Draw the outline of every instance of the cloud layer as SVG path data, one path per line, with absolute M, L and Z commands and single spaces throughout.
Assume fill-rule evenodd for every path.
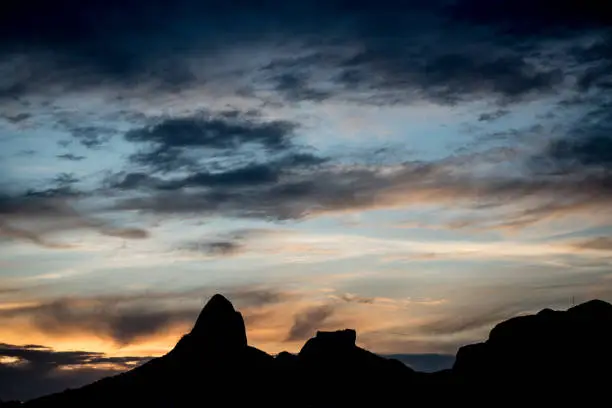
M 494 322 L 543 307 L 564 306 L 571 297 L 610 299 L 612 200 L 612 35 L 610 15 L 602 1 L 546 0 L 489 1 L 479 0 L 280 2 L 165 0 L 40 0 L 0 6 L 0 331 L 0 370 L 25 384 L 30 377 L 62 385 L 71 371 L 88 378 L 139 362 L 113 358 L 162 354 L 194 321 L 205 297 L 221 291 L 244 313 L 252 343 L 270 352 L 297 348 L 318 329 L 357 328 L 359 343 L 379 353 L 453 353 L 457 345 L 480 339 Z M 18 346 L 17 332 L 31 343 L 49 346 Z
M 97 352 L 73 351 L 55 351 L 47 347 L 38 345 L 26 345 L 20 346 L 0 343 L 0 394 L 4 400 L 25 400 L 70 388 L 81 386 L 106 376 L 113 375 L 129 369 L 148 361 L 151 357 L 109 357 Z

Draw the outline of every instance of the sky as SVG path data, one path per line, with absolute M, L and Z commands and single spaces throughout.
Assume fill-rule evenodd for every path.
M 287 1 L 193 0 L 32 0 L 0 5 L 0 377 L 12 380 L 0 389 L 0 398 L 25 398 L 84 383 L 129 368 L 168 351 L 191 327 L 206 299 L 215 293 L 225 294 L 244 315 L 250 344 L 272 354 L 285 350 L 294 352 L 318 330 L 357 329 L 359 345 L 381 354 L 405 355 L 405 361 L 438 364 L 462 345 L 484 340 L 494 323 L 545 308 L 563 308 L 594 298 L 612 301 L 612 20 L 603 2 L 592 0 Z

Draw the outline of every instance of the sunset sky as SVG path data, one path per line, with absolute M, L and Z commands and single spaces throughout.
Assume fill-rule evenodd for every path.
M 484 339 L 492 325 L 504 319 L 546 307 L 561 308 L 594 298 L 612 301 L 612 39 L 610 15 L 598 1 L 527 0 L 331 1 L 324 2 L 155 0 L 23 1 L 0 8 L 0 375 L 20 369 L 42 381 L 82 382 L 167 352 L 190 327 L 206 299 L 216 292 L 226 295 L 245 316 L 250 343 L 266 352 L 295 351 L 318 329 L 356 328 L 359 345 L 382 354 L 454 354 L 458 346 Z M 47 371 L 37 369 L 36 356 L 47 358 Z

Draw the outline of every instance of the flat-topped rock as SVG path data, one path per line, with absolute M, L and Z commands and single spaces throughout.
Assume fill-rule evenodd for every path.
M 300 351 L 299 356 L 314 356 L 318 355 L 322 356 L 335 353 L 335 354 L 352 351 L 356 348 L 356 332 L 352 329 L 343 329 L 345 330 L 333 331 L 317 331 L 316 336 L 307 341 Z
M 356 331 L 352 329 L 343 329 L 345 330 L 333 331 L 317 331 L 316 338 L 323 342 L 335 345 L 340 347 L 344 346 L 349 347 L 355 346 L 356 340 Z

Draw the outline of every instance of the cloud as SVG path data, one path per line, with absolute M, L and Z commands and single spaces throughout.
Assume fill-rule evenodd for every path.
M 164 214 L 198 213 L 206 216 L 253 217 L 276 220 L 300 219 L 325 214 L 423 205 L 434 206 L 452 205 L 483 214 L 482 210 L 496 211 L 491 220 L 475 220 L 482 228 L 515 229 L 524 228 L 543 221 L 552 221 L 573 215 L 587 214 L 593 210 L 605 214 L 612 198 L 612 175 L 608 134 L 612 123 L 606 104 L 598 97 L 599 106 L 590 106 L 581 120 L 560 131 L 544 148 L 534 148 L 529 152 L 520 152 L 510 147 L 501 147 L 483 152 L 463 152 L 432 162 L 408 161 L 375 165 L 345 164 L 308 153 L 292 151 L 277 155 L 265 155 L 256 161 L 228 161 L 224 167 L 215 169 L 194 168 L 178 177 L 155 177 L 142 172 L 118 173 L 109 186 L 123 191 L 138 190 L 144 194 L 119 196 L 115 209 L 141 210 Z M 519 172 L 501 172 L 502 164 L 511 163 Z M 522 133 L 517 130 L 500 142 L 510 143 Z M 486 114 L 487 121 L 506 112 L 502 110 Z M 534 129 L 524 130 L 530 135 Z
M 100 233 L 104 235 L 109 236 L 127 239 L 144 239 L 149 238 L 150 235 L 148 231 L 138 228 L 100 228 Z
M 208 153 L 217 158 L 221 156 L 232 156 L 245 149 L 259 146 L 271 152 L 277 152 L 289 149 L 292 145 L 293 132 L 297 125 L 291 122 L 278 120 L 268 121 L 261 121 L 249 114 L 232 111 L 217 115 L 204 114 L 188 117 L 164 119 L 150 126 L 129 131 L 124 135 L 127 141 L 145 145 L 144 150 L 132 156 L 131 159 L 134 163 L 146 166 L 158 171 L 166 172 L 187 167 L 197 167 L 199 158 Z
M 187 147 L 193 148 L 198 147 L 221 150 L 226 149 L 235 149 L 247 143 L 259 144 L 272 150 L 283 149 L 288 146 L 291 132 L 296 125 L 282 121 L 274 121 L 266 123 L 258 123 L 249 118 L 228 116 L 210 117 L 203 115 L 201 117 L 171 118 L 149 127 L 130 131 L 125 136 L 126 140 L 133 142 L 143 142 L 152 144 L 161 151 L 176 147 L 180 148 Z
M 14 241 L 24 241 L 44 247 L 55 249 L 64 249 L 72 247 L 71 243 L 57 242 L 55 235 L 64 232 L 78 230 L 92 230 L 102 235 L 127 239 L 144 239 L 149 236 L 149 232 L 140 228 L 115 227 L 112 223 L 100 218 L 81 213 L 75 209 L 71 200 L 79 196 L 79 192 L 74 192 L 70 186 L 77 181 L 68 174 L 62 174 L 55 178 L 58 187 L 52 187 L 42 191 L 30 191 L 24 194 L 0 195 L 0 238 L 4 238 Z
M 547 149 L 543 158 L 553 171 L 570 173 L 594 171 L 603 172 L 609 177 L 612 172 L 612 137 L 610 133 L 612 129 L 612 114 L 600 115 L 588 118 L 594 122 L 582 126 L 563 138 L 553 140 Z
M 189 189 L 183 188 L 170 192 L 160 188 L 135 197 L 119 198 L 115 209 L 142 210 L 165 214 L 197 213 L 205 215 L 252 217 L 281 220 L 305 218 L 325 214 L 374 209 L 405 207 L 413 205 L 451 205 L 482 214 L 482 209 L 497 210 L 503 213 L 503 220 L 506 225 L 528 226 L 538 222 L 581 213 L 596 208 L 605 211 L 612 198 L 609 180 L 605 174 L 535 175 L 520 176 L 491 173 L 483 176 L 478 176 L 442 162 L 435 163 L 408 162 L 390 166 L 343 166 L 334 164 L 320 165 L 282 174 L 275 183 L 208 185 Z M 495 214 L 498 223 L 500 213 Z
M 258 186 L 275 185 L 283 177 L 292 173 L 306 170 L 310 167 L 314 168 L 325 162 L 325 159 L 306 153 L 288 153 L 279 158 L 275 158 L 267 162 L 252 162 L 236 167 L 212 171 L 203 169 L 195 169 L 186 175 L 170 177 L 162 178 L 139 172 L 121 172 L 109 175 L 104 182 L 106 188 L 122 191 L 137 190 L 165 192 L 198 188 L 205 188 L 211 191 L 229 191 L 242 188 L 251 189 Z M 166 159 L 162 158 L 164 169 L 168 169 Z M 157 167 L 158 162 L 152 166 Z
M 0 238 L 29 242 L 44 247 L 54 249 L 64 249 L 72 247 L 68 244 L 50 242 L 35 232 L 12 226 L 4 222 L 0 221 Z
M 277 75 L 273 80 L 275 83 L 275 91 L 282 95 L 284 99 L 294 102 L 305 101 L 311 101 L 320 102 L 332 96 L 332 92 L 313 88 L 308 85 L 309 79 L 305 74 L 294 72 Z
M 498 109 L 498 110 L 490 112 L 483 113 L 479 116 L 478 120 L 482 122 L 491 122 L 496 120 L 509 114 L 510 113 L 508 110 L 502 109 Z
M 110 139 L 116 132 L 114 129 L 106 127 L 92 126 L 75 126 L 73 127 L 69 126 L 69 129 L 73 137 L 84 146 L 90 149 L 97 149 L 108 143 Z
M 151 357 L 107 357 L 102 353 L 94 352 L 72 351 L 54 351 L 47 347 L 39 345 L 31 345 L 17 346 L 8 344 L 0 343 L 0 355 L 7 357 L 14 357 L 20 360 L 25 360 L 29 363 L 35 365 L 49 366 L 49 365 L 57 367 L 89 364 L 110 363 L 122 365 L 126 368 L 131 364 L 145 361 Z
M 290 341 L 303 340 L 313 336 L 314 332 L 334 313 L 334 309 L 333 305 L 323 305 L 319 306 L 313 306 L 301 311 L 294 316 L 294 322 L 289 332 L 285 341 Z
M 600 251 L 612 251 L 612 237 L 600 236 L 602 237 L 597 237 L 590 239 L 583 240 L 572 244 L 572 247 L 579 249 L 591 250 Z
M 277 168 L 272 164 L 258 164 L 254 163 L 243 167 L 219 172 L 200 172 L 194 173 L 183 179 L 168 182 L 163 185 L 164 189 L 172 190 L 187 187 L 214 187 L 229 188 L 243 186 L 251 186 L 263 184 L 273 184 L 279 181 L 281 169 Z
M 186 332 L 194 322 L 203 305 L 202 299 L 206 300 L 216 292 L 224 293 L 238 308 L 255 309 L 265 306 L 282 303 L 293 297 L 292 293 L 256 287 L 218 287 L 216 288 L 197 288 L 179 292 L 144 292 L 121 295 L 92 297 L 70 297 L 35 301 L 25 304 L 17 304 L 12 307 L 0 309 L 0 321 L 5 327 L 13 326 L 36 331 L 48 337 L 85 335 L 110 340 L 119 346 L 134 344 L 155 336 L 177 330 Z
M 0 195 L 0 230 L 3 237 L 15 240 L 21 240 L 48 247 L 62 247 L 64 244 L 57 244 L 49 241 L 44 237 L 48 229 L 63 229 L 80 227 L 83 221 L 79 214 L 66 204 L 65 200 L 54 197 L 53 191 L 49 190 L 44 194 L 12 195 Z M 29 222 L 37 219 L 50 220 L 52 224 L 47 226 L 35 223 L 32 226 Z M 25 225 L 19 226 L 25 221 Z
M 81 161 L 85 159 L 86 158 L 85 156 L 75 155 L 71 153 L 64 153 L 66 154 L 62 154 L 55 156 L 63 160 L 74 161 Z
M 0 343 L 0 397 L 4 400 L 26 400 L 51 393 L 62 391 L 67 388 L 75 388 L 89 383 L 104 377 L 122 372 L 148 361 L 152 357 L 108 357 L 102 353 L 81 351 L 57 351 L 41 345 L 26 345 L 20 346 Z
M 435 320 L 422 325 L 419 329 L 424 333 L 437 336 L 450 335 L 477 330 L 488 329 L 494 325 L 509 318 L 516 316 L 517 312 L 516 305 L 513 307 L 506 305 L 494 307 L 480 313 L 472 311 L 468 313 L 468 311 L 463 311 L 465 314 L 457 314 L 452 316 L 448 316 L 439 320 Z
M 47 303 L 0 311 L 0 319 L 24 319 L 38 330 L 51 335 L 74 333 L 89 333 L 111 339 L 118 344 L 124 345 L 132 343 L 136 340 L 152 336 L 175 325 L 187 325 L 193 321 L 197 315 L 197 309 L 185 310 L 150 310 L 145 307 L 123 309 L 119 308 L 123 302 L 113 299 L 61 299 Z
M 2 115 L 1 117 L 10 123 L 14 125 L 19 124 L 27 120 L 32 117 L 32 114 L 25 112 L 21 112 L 13 115 Z
M 555 2 L 551 0 L 521 1 L 516 5 L 503 4 L 493 7 L 484 0 L 447 0 L 362 3 L 349 9 L 343 0 L 330 1 L 323 4 L 290 4 L 276 0 L 267 1 L 256 8 L 246 4 L 230 8 L 215 0 L 204 1 L 182 0 L 172 2 L 135 0 L 126 5 L 118 1 L 80 3 L 75 0 L 62 0 L 62 7 L 41 6 L 40 12 L 49 18 L 42 24 L 27 7 L 13 7 L 5 11 L 0 22 L 5 29 L 0 50 L 6 57 L 6 71 L 11 74 L 0 89 L 5 98 L 86 89 L 110 89 L 125 95 L 171 94 L 213 84 L 236 93 L 247 86 L 257 98 L 315 102 L 336 98 L 375 103 L 411 103 L 421 97 L 441 103 L 454 103 L 482 96 L 507 102 L 560 90 L 563 74 L 572 70 L 566 61 L 562 68 L 550 67 L 551 40 L 576 40 L 585 34 L 605 32 L 609 26 L 605 11 L 593 1 L 584 6 L 572 1 Z M 573 54 L 573 45 L 562 52 Z M 246 55 L 244 59 L 235 59 L 236 54 Z
M 222 256 L 226 257 L 235 255 L 241 253 L 244 248 L 244 244 L 238 241 L 231 241 L 219 241 L 197 242 L 193 242 L 182 246 L 181 249 L 185 249 L 194 252 L 201 252 L 208 255 L 215 256 Z
M 380 90 L 390 92 L 389 99 L 393 102 L 426 99 L 442 104 L 455 104 L 460 102 L 490 97 L 509 102 L 522 99 L 532 94 L 544 94 L 552 92 L 562 83 L 562 73 L 557 69 L 543 70 L 528 62 L 521 55 L 486 55 L 481 49 L 479 53 L 461 53 L 449 50 L 445 53 L 437 54 L 413 54 L 402 49 L 381 51 L 376 50 L 367 50 L 344 63 L 345 71 L 338 79 L 340 84 L 351 91 L 355 89 L 375 95 Z M 398 89 L 404 90 L 404 96 L 395 95 Z

